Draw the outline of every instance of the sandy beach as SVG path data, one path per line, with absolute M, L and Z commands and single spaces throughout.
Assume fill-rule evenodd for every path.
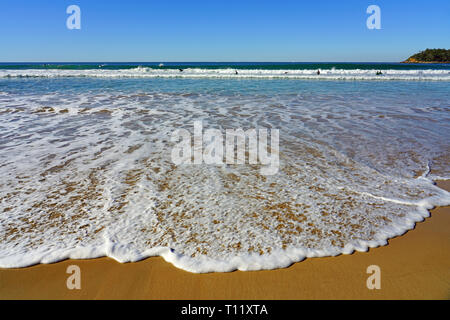
M 189 273 L 176 268 L 159 257 L 152 257 L 136 263 L 121 264 L 109 258 L 104 258 L 89 260 L 69 260 L 49 265 L 38 265 L 22 269 L 0 269 L 0 299 L 433 299 L 450 299 L 450 206 L 432 209 L 431 216 L 404 235 L 390 240 L 387 246 L 372 249 L 367 252 L 361 252 L 333 257 L 307 259 L 284 269 L 264 271 L 199 274 Z M 369 290 L 366 286 L 366 281 L 369 276 L 365 271 L 369 265 L 378 265 L 381 270 L 381 290 Z M 66 281 L 69 276 L 66 272 L 69 265 L 78 265 L 81 270 L 81 290 L 67 290 Z M 443 188 L 450 191 L 450 181 L 437 182 Z
M 82 1 L 78 4 L 28 0 L 25 11 L 21 1 L 4 0 L 0 14 L 0 29 L 7 30 L 0 51 L 0 301 L 24 304 L 22 300 L 114 300 L 141 300 L 152 309 L 162 308 L 165 318 L 263 315 L 271 318 L 287 310 L 301 317 L 303 300 L 316 305 L 316 300 L 432 300 L 450 300 L 450 52 L 444 0 L 433 0 L 425 6 L 409 6 L 406 16 L 404 3 L 363 4 L 352 1 L 337 5 L 335 1 L 266 1 L 256 4 L 196 1 Z

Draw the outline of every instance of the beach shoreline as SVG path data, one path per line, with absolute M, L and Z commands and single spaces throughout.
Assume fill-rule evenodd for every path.
M 391 239 L 387 246 L 373 248 L 368 251 L 333 257 L 309 258 L 283 269 L 271 270 L 222 273 L 196 274 L 178 269 L 160 257 L 151 257 L 138 262 L 122 264 L 108 257 L 86 260 L 68 260 L 46 265 L 42 264 L 20 269 L 0 269 L 0 299 L 207 299 L 222 299 L 226 300 L 243 299 L 439 299 L 450 299 L 450 207 L 439 207 L 431 210 L 431 216 L 404 235 Z M 81 271 L 81 290 L 69 290 L 65 284 L 70 274 L 65 272 L 70 265 L 79 266 Z M 366 272 L 369 265 L 379 265 L 381 272 L 381 289 L 369 290 L 366 286 L 367 278 L 371 275 Z M 449 192 L 450 181 L 439 181 L 437 185 Z

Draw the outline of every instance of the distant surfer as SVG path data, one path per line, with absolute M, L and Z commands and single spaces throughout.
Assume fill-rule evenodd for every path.
M 320 70 L 317 70 L 317 75 L 320 75 Z
M 238 71 L 236 70 L 235 69 L 235 74 L 238 75 Z
M 380 71 L 377 71 L 376 74 L 377 75 L 381 75 L 384 74 Z
M 183 69 L 179 68 L 178 70 L 181 72 L 183 72 Z

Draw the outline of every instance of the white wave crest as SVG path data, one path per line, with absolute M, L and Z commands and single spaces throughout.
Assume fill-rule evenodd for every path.
M 320 70 L 320 75 L 317 74 L 317 69 L 295 70 L 274 70 L 252 69 L 235 70 L 230 68 L 224 69 L 214 69 L 188 68 L 181 71 L 178 69 L 157 69 L 142 67 L 131 69 L 109 70 L 61 70 L 55 69 L 47 70 L 37 69 L 15 70 L 0 70 L 0 78 L 40 77 L 45 78 L 72 77 L 115 78 L 173 78 L 177 77 L 182 78 L 250 78 L 273 79 L 317 79 L 340 80 L 421 80 L 444 81 L 450 81 L 450 70 L 381 70 L 382 74 L 377 75 L 378 70 L 358 69 L 347 70 L 345 69 L 330 69 Z

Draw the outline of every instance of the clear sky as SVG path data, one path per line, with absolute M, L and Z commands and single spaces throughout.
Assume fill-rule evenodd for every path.
M 145 1 L 131 0 L 0 0 L 0 62 L 20 61 L 24 62 L 99 61 L 148 62 L 191 61 L 330 61 L 400 61 L 425 48 L 450 48 L 450 0 L 410 0 L 406 1 L 382 0 L 363 1 L 359 0 L 271 1 L 199 0 L 149 0 Z M 366 27 L 367 7 L 373 4 L 381 7 L 381 30 L 370 30 Z M 81 7 L 81 30 L 69 30 L 66 26 L 67 17 L 66 8 L 73 4 Z

